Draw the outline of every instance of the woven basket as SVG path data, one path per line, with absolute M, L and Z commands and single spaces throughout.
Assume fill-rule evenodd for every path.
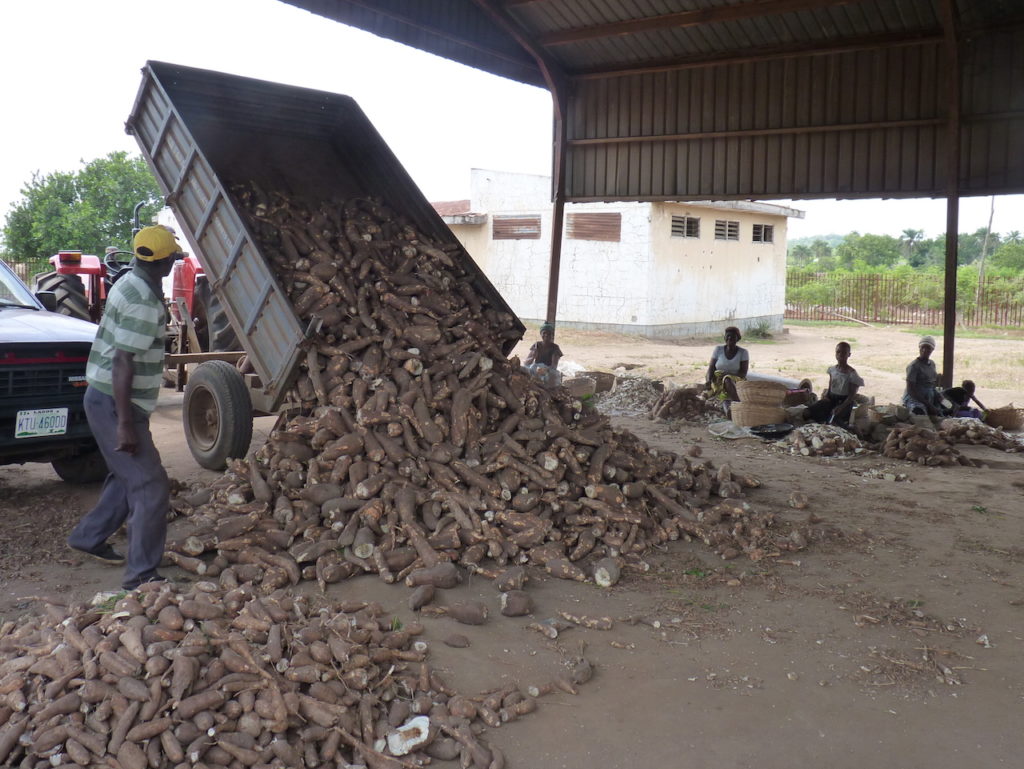
M 595 392 L 599 393 L 611 391 L 614 387 L 616 378 L 614 374 L 605 372 L 595 371 L 582 371 L 579 375 L 594 379 L 595 383 Z
M 568 389 L 571 395 L 578 398 L 595 394 L 595 382 L 593 378 L 585 376 L 578 376 L 573 378 L 563 380 L 562 385 Z
M 787 387 L 783 384 L 776 382 L 760 380 L 737 380 L 735 383 L 737 394 L 741 402 L 754 405 L 777 407 L 781 406 L 787 394 Z
M 782 405 L 785 407 L 789 407 L 803 405 L 811 405 L 815 400 L 815 396 L 810 390 L 800 389 L 791 389 L 786 391 Z
M 991 426 L 1011 430 L 1020 430 L 1024 425 L 1024 409 L 1014 407 L 1012 403 L 1010 405 L 994 409 L 987 412 L 984 422 Z
M 777 406 L 764 406 L 744 401 L 740 402 L 733 402 L 730 407 L 731 420 L 735 424 L 742 427 L 750 427 L 762 425 L 786 423 L 787 419 L 786 411 L 782 408 Z

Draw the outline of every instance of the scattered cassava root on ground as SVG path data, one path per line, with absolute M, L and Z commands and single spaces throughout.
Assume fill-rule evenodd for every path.
M 364 765 L 373 769 L 405 769 L 426 765 L 429 757 L 462 760 L 462 767 L 493 769 L 505 759 L 479 735 L 484 727 L 494 728 L 534 711 L 537 701 L 513 684 L 472 696 L 458 695 L 431 667 L 418 623 L 398 628 L 380 605 L 355 600 L 319 605 L 283 590 L 260 596 L 251 585 L 238 586 L 234 566 L 228 566 L 216 582 L 199 582 L 183 593 L 168 584 L 147 586 L 104 608 L 49 606 L 35 618 L 23 621 L 0 637 L 0 766 L 108 766 L 141 769 L 186 765 L 295 767 Z M 569 674 L 573 688 L 589 679 L 589 662 L 576 660 Z

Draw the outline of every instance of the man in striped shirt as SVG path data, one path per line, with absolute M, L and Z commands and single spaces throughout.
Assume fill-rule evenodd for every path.
M 86 374 L 88 385 L 84 398 L 87 418 L 109 470 L 98 504 L 82 518 L 67 540 L 70 546 L 109 564 L 125 564 L 125 559 L 107 541 L 127 521 L 128 552 L 122 587 L 131 590 L 146 582 L 164 579 L 156 572 L 164 551 L 169 501 L 169 480 L 151 436 L 149 422 L 161 387 L 166 333 L 162 281 L 182 252 L 172 233 L 164 227 L 154 226 L 141 229 L 134 239 L 134 258 L 131 270 L 120 277 L 109 294 L 102 319 L 88 359 Z

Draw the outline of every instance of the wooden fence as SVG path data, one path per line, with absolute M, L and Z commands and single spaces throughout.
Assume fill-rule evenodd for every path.
M 10 268 L 31 288 L 33 288 L 34 277 L 38 274 L 51 271 L 53 268 L 49 263 L 48 259 L 41 259 L 28 262 L 21 262 L 9 263 Z
M 868 275 L 838 276 L 828 273 L 788 273 L 785 318 L 804 320 L 853 320 L 884 324 L 910 324 L 920 326 L 941 326 L 944 321 L 943 297 L 944 281 L 942 276 L 929 274 L 908 276 Z M 1024 326 L 1024 281 L 1009 282 L 1004 279 L 986 279 L 979 294 L 975 285 L 960 288 L 957 305 L 958 324 L 975 327 L 1006 326 L 1017 327 Z

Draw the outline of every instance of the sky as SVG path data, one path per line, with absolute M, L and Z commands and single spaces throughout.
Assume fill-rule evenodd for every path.
M 89 0 L 36 0 L 0 5 L 0 70 L 3 74 L 4 119 L 0 120 L 0 217 L 4 217 L 34 172 L 75 171 L 84 163 L 120 149 L 138 154 L 137 142 L 123 131 L 147 60 L 158 60 L 350 95 L 356 100 L 429 201 L 468 199 L 471 168 L 549 175 L 551 171 L 552 102 L 546 91 L 499 78 L 333 22 L 276 0 Z M 805 218 L 789 220 L 789 238 L 857 231 L 899 236 L 904 229 L 920 229 L 930 238 L 946 231 L 944 200 L 901 201 L 793 201 L 790 206 L 805 211 Z M 1024 230 L 1024 195 L 996 197 L 993 231 Z M 973 231 L 988 225 L 990 197 L 961 199 L 960 231 Z

